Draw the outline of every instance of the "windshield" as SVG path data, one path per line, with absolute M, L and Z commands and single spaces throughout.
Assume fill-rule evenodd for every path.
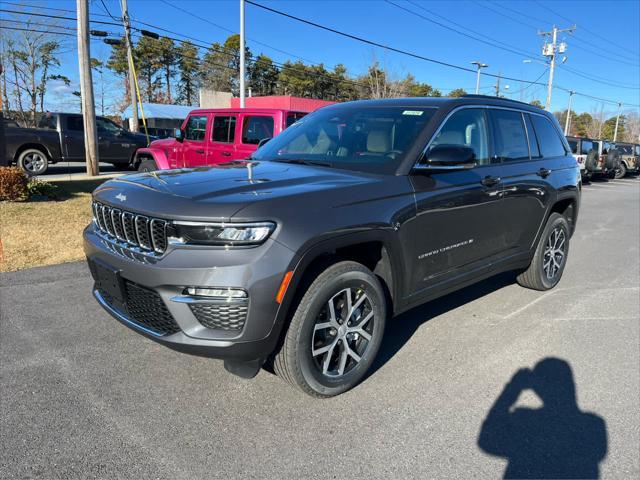
M 257 151 L 252 157 L 258 160 L 318 164 L 332 167 L 376 173 L 394 173 L 398 166 L 435 112 L 436 108 L 395 106 L 383 107 L 344 106 L 321 109 L 299 120 Z

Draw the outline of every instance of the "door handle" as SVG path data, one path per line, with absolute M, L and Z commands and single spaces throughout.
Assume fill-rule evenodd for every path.
M 195 153 L 201 154 L 204 154 L 205 153 L 204 149 L 197 149 L 196 148 Z
M 545 178 L 551 174 L 552 172 L 552 170 L 544 168 L 540 168 L 538 172 L 537 173 L 540 177 Z
M 231 156 L 231 153 L 229 152 L 223 152 L 225 151 L 221 152 L 222 157 L 223 156 L 227 156 L 225 157 Z
M 502 178 L 498 177 L 490 176 L 486 176 L 481 180 L 482 185 L 489 187 L 494 186 L 500 182 Z

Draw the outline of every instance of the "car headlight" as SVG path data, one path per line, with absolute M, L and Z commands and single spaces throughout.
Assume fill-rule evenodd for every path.
M 169 241 L 179 243 L 201 245 L 257 245 L 263 243 L 275 229 L 276 225 L 272 222 L 246 223 L 241 224 L 225 223 L 183 222 L 178 221 L 172 223 L 168 230 Z

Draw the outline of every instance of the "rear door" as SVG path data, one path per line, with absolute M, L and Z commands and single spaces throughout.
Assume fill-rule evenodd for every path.
M 185 167 L 193 167 L 202 166 L 207 164 L 207 126 L 210 122 L 211 115 L 204 113 L 195 113 L 188 118 L 185 124 L 184 133 L 184 138 L 182 143 L 183 161 Z
M 250 114 L 248 115 L 241 115 L 241 121 L 242 125 L 240 138 L 236 150 L 237 153 L 236 158 L 248 158 L 256 150 L 260 140 L 273 138 L 275 135 L 275 120 L 273 115 L 260 115 Z
M 529 250 L 532 246 L 544 218 L 549 203 L 555 196 L 550 180 L 553 175 L 557 157 L 564 157 L 569 154 L 565 149 L 559 133 L 547 118 L 542 115 L 532 114 L 515 110 L 491 108 L 490 111 L 495 142 L 495 158 L 502 163 L 501 175 L 503 183 L 500 230 L 500 243 L 505 257 Z
M 238 114 L 234 113 L 216 113 L 213 117 L 211 132 L 211 142 L 208 154 L 208 164 L 218 164 L 227 162 L 232 160 L 238 158 L 236 151 L 237 133 Z
M 66 153 L 67 160 L 77 160 L 84 161 L 85 156 L 84 139 L 84 128 L 83 117 L 80 115 L 68 115 L 60 118 L 60 124 L 64 145 L 64 150 Z

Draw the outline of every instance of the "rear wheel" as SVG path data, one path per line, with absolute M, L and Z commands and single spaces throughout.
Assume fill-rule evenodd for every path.
M 557 213 L 552 213 L 548 220 L 538 244 L 532 261 L 528 268 L 517 277 L 517 282 L 522 286 L 537 290 L 549 290 L 557 285 L 564 271 L 569 250 L 569 226 L 565 217 Z
M 620 162 L 618 167 L 615 171 L 615 179 L 621 179 L 625 177 L 627 173 L 627 171 L 626 167 L 624 163 Z
M 386 304 L 384 292 L 378 278 L 368 269 L 357 262 L 345 261 L 333 265 L 320 274 L 306 291 L 296 309 L 280 350 L 275 357 L 273 367 L 278 376 L 312 396 L 328 397 L 340 394 L 354 387 L 364 376 L 372 364 L 379 349 L 384 331 L 386 315 Z
M 149 172 L 158 170 L 157 166 L 154 160 L 150 159 L 145 159 L 141 161 L 141 162 L 138 169 L 139 172 Z
M 48 157 L 44 152 L 38 149 L 27 149 L 20 154 L 17 161 L 18 166 L 29 176 L 35 176 L 44 174 L 48 168 Z

